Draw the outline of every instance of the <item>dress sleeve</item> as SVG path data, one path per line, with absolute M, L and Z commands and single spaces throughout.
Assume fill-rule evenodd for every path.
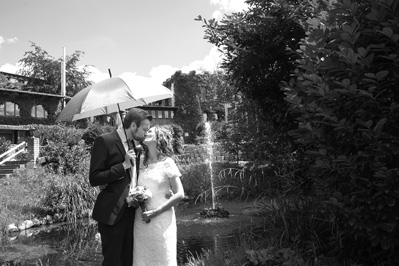
M 174 178 L 182 176 L 175 162 L 172 158 L 168 158 L 165 163 L 165 172 L 167 177 L 170 178 Z

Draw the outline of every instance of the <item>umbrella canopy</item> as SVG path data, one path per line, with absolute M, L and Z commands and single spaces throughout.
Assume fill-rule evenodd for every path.
M 68 103 L 57 118 L 56 122 L 63 121 L 72 121 L 95 116 L 109 114 L 134 107 L 146 105 L 149 103 L 173 97 L 172 91 L 160 84 L 148 78 L 134 75 L 122 75 L 119 77 L 110 78 L 89 86 L 77 93 Z

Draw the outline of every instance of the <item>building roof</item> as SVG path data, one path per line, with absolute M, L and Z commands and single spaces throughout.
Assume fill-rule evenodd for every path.
M 65 98 L 69 99 L 72 98 L 68 96 L 64 96 L 55 94 L 42 93 L 38 92 L 25 91 L 13 89 L 10 89 L 0 88 L 0 92 L 4 91 L 5 92 L 9 92 L 23 94 L 27 94 L 41 96 L 53 97 L 60 98 Z
M 31 130 L 31 127 L 27 125 L 4 125 L 0 124 L 0 130 Z

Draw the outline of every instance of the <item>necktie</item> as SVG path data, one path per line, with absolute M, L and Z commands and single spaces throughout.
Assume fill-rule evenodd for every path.
M 131 171 L 132 183 L 135 187 L 137 184 L 139 174 L 140 156 L 140 151 L 137 150 L 135 144 L 133 140 L 129 139 L 130 140 L 127 140 L 128 149 L 134 149 L 136 156 L 135 164 L 136 166 L 136 179 L 133 179 L 133 172 L 132 173 Z M 133 168 L 132 167 L 132 172 L 133 170 Z

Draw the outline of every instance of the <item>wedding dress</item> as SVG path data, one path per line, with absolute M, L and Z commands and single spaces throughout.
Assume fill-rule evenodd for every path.
M 173 207 L 151 219 L 149 223 L 143 222 L 141 216 L 142 210 L 137 207 L 135 217 L 134 232 L 133 266 L 177 266 L 177 232 L 175 212 Z M 168 158 L 159 162 L 140 167 L 140 172 L 137 185 L 144 186 L 152 192 L 152 198 L 146 200 L 146 206 L 148 210 L 154 209 L 160 206 L 167 200 L 166 196 L 170 194 L 170 187 L 169 178 L 173 178 L 180 177 L 181 174 L 172 158 Z

